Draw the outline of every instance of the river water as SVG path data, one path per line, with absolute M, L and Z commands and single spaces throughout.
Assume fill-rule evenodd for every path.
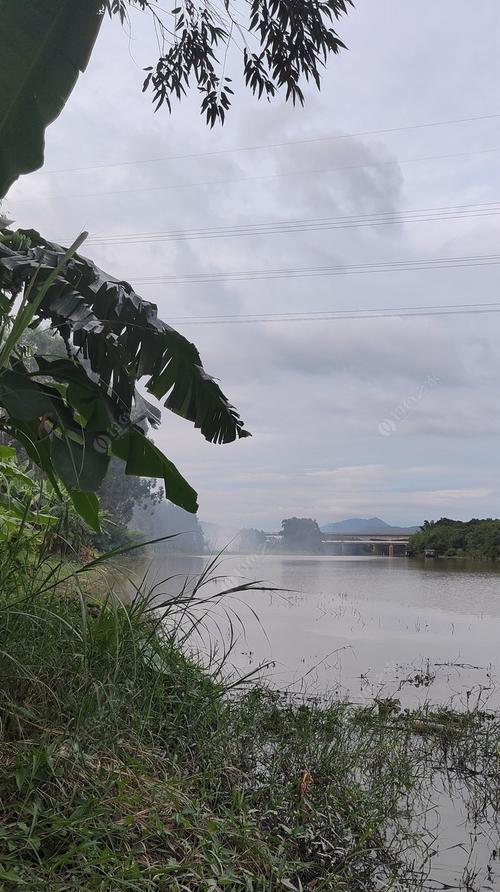
M 272 663 L 262 674 L 271 685 L 313 695 L 338 692 L 356 702 L 383 696 L 398 697 L 404 706 L 413 706 L 425 700 L 450 704 L 459 709 L 478 704 L 498 707 L 500 700 L 495 680 L 500 667 L 500 566 L 468 564 L 460 561 L 285 555 L 225 555 L 216 572 L 221 579 L 203 589 L 205 595 L 255 579 L 277 591 L 250 591 L 231 596 L 213 611 L 208 630 L 218 638 L 215 619 L 227 641 L 228 629 L 223 612 L 229 612 L 238 639 L 229 659 L 239 671 L 248 671 L 263 663 Z M 173 556 L 152 558 L 148 582 L 159 584 L 156 599 L 175 593 L 186 576 L 195 579 L 207 563 L 207 557 Z M 174 576 L 171 580 L 162 584 L 161 580 Z
M 201 623 L 191 645 L 214 664 L 231 648 L 225 670 L 231 665 L 236 676 L 255 671 L 267 684 L 303 696 L 339 695 L 359 704 L 386 696 L 398 699 L 404 708 L 426 703 L 449 705 L 461 710 L 477 707 L 493 710 L 500 709 L 500 688 L 496 682 L 500 671 L 500 566 L 453 561 L 287 555 L 226 555 L 210 574 L 219 576 L 215 582 L 207 582 L 199 592 L 207 600 L 222 590 L 238 586 L 244 581 L 259 580 L 263 591 L 242 591 L 197 608 Z M 428 821 L 435 821 L 437 839 L 432 857 L 429 889 L 493 890 L 500 892 L 500 879 L 495 852 L 500 849 L 495 814 L 481 823 L 471 822 L 470 803 L 456 791 L 452 793 L 444 787 L 438 794 Z M 171 555 L 154 557 L 148 562 L 147 586 L 156 586 L 154 593 L 157 604 L 176 594 L 187 581 L 190 590 L 207 563 L 208 557 Z

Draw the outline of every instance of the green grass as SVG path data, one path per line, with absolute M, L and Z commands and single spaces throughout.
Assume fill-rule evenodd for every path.
M 187 890 L 191 892 L 299 890 L 366 892 L 378 890 L 419 890 L 423 884 L 426 839 L 415 836 L 411 814 L 427 806 L 430 778 L 439 770 L 467 785 L 474 807 L 499 808 L 499 721 L 477 714 L 461 717 L 445 712 L 418 715 L 402 712 L 392 700 L 361 709 L 342 703 L 301 703 L 257 687 L 227 692 L 217 672 L 204 670 L 181 650 L 179 613 L 185 619 L 192 607 L 188 598 L 170 606 L 167 624 L 160 626 L 140 598 L 126 607 L 110 595 L 96 604 L 93 585 L 83 575 L 70 598 L 55 591 L 4 590 L 0 610 L 0 890 L 62 890 Z

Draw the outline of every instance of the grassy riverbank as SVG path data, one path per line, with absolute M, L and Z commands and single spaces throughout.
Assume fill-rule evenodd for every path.
M 46 592 L 2 599 L 0 606 L 0 750 L 0 889 L 53 890 L 204 890 L 337 890 L 420 889 L 427 838 L 416 838 L 413 815 L 429 806 L 431 791 L 428 780 L 439 773 L 466 788 L 473 809 L 499 809 L 500 722 L 483 714 L 409 714 L 389 700 L 359 709 L 340 702 L 299 704 L 260 688 L 226 692 L 219 676 L 207 673 L 181 651 L 177 635 L 161 629 L 142 602 L 125 607 L 111 596 L 99 604 L 75 584 L 72 596 Z

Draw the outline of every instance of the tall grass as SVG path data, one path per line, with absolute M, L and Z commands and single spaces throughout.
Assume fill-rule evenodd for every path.
M 173 578 L 145 594 L 146 579 L 138 585 L 128 605 L 116 597 L 94 563 L 86 570 L 26 561 L 23 576 L 14 573 L 0 600 L 0 890 L 166 890 L 258 892 L 311 889 L 360 892 L 425 889 L 429 838 L 416 835 L 413 816 L 427 807 L 430 776 L 446 767 L 448 775 L 484 797 L 486 784 L 475 782 L 487 777 L 488 809 L 499 806 L 498 722 L 479 716 L 409 715 L 388 704 L 357 710 L 342 702 L 305 704 L 254 686 L 229 697 L 221 666 L 230 654 L 231 640 L 222 654 L 201 648 L 214 595 L 208 581 L 219 573 L 215 563 L 197 580 L 177 585 Z M 235 598 L 248 583 L 229 586 L 228 593 Z M 63 590 L 53 583 L 61 576 Z

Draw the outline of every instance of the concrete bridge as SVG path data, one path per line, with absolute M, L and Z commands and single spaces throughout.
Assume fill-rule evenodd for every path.
M 401 557 L 406 555 L 409 538 L 408 534 L 363 534 L 341 533 L 322 533 L 322 553 L 328 555 L 370 555 L 390 557 Z M 278 532 L 265 535 L 269 545 L 277 547 L 281 541 L 281 536 Z
M 374 534 L 322 533 L 322 539 L 323 549 L 325 554 L 343 555 L 370 554 L 390 557 L 406 555 L 409 537 L 407 534 Z

